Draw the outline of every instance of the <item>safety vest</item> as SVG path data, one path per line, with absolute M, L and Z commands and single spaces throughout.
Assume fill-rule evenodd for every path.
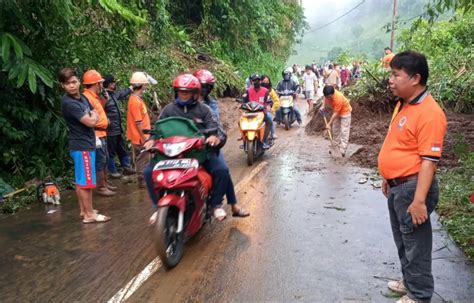
M 248 89 L 248 98 L 249 102 L 256 102 L 264 106 L 265 104 L 265 97 L 268 91 L 268 89 L 264 87 L 260 87 L 258 91 L 252 87 Z

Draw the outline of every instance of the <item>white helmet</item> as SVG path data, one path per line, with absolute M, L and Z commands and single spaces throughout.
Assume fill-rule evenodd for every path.
M 144 84 L 149 84 L 149 81 L 147 75 L 143 72 L 134 72 L 131 77 L 130 82 L 132 84 L 139 84 L 137 85 Z

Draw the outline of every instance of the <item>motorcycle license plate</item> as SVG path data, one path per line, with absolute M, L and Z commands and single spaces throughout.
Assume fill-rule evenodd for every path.
M 167 160 L 164 160 L 160 161 L 155 165 L 154 169 L 160 170 L 175 169 L 186 169 L 192 167 L 192 159 L 171 159 Z

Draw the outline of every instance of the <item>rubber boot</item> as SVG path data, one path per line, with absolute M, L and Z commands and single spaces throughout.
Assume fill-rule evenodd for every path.
M 107 173 L 104 173 L 105 181 L 105 183 L 108 189 L 112 191 L 116 191 L 118 188 L 118 187 L 114 185 L 110 182 L 108 180 Z
M 106 183 L 105 174 L 105 170 L 101 170 L 96 172 L 97 182 L 97 193 L 102 196 L 114 196 L 116 193 L 112 191 L 107 187 Z

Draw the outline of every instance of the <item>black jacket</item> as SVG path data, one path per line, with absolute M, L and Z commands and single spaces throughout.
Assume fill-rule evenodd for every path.
M 121 112 L 119 106 L 119 102 L 130 96 L 131 90 L 128 88 L 122 90 L 113 92 L 108 91 L 109 98 L 104 107 L 107 116 L 109 120 L 109 125 L 107 129 L 107 135 L 111 136 L 122 135 L 123 131 L 121 120 L 122 118 Z
M 209 106 L 197 101 L 187 106 L 181 106 L 174 102 L 167 105 L 165 107 L 162 111 L 159 118 L 160 120 L 171 117 L 183 117 L 193 121 L 201 132 L 203 132 L 207 137 L 213 135 L 217 136 L 222 141 L 216 148 L 218 149 L 224 146 L 225 141 L 220 138 L 218 132 L 218 123 L 215 116 Z
M 297 93 L 299 85 L 291 79 L 287 81 L 283 80 L 282 80 L 277 84 L 276 91 L 279 96 L 292 95 L 296 98 Z
M 218 101 L 210 96 L 207 96 L 204 100 L 204 104 L 206 104 L 211 110 L 214 116 L 214 119 L 217 121 L 218 127 L 217 137 L 219 138 L 221 142 L 224 142 L 223 146 L 227 140 L 227 135 L 221 120 L 220 117 L 220 113 L 218 103 Z

